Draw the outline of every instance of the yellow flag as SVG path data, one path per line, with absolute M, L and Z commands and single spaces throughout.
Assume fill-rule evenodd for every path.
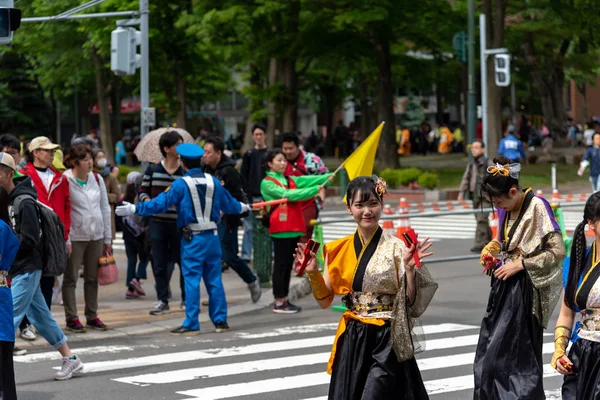
M 349 180 L 351 180 L 359 176 L 371 176 L 373 171 L 374 163 L 380 137 L 385 122 L 382 122 L 363 142 L 344 162 L 343 165 L 347 172 Z
M 351 180 L 359 176 L 371 176 L 373 172 L 374 162 L 382 130 L 385 122 L 382 122 L 363 142 L 344 162 L 343 166 L 346 170 L 349 180 Z M 343 201 L 346 202 L 346 197 L 344 193 Z

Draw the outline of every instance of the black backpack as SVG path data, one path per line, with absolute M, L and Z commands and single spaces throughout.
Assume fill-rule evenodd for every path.
M 15 232 L 20 233 L 17 227 L 16 219 L 19 214 L 19 208 L 23 200 L 30 199 L 34 201 L 38 212 L 38 216 L 40 223 L 40 251 L 44 267 L 43 272 L 43 276 L 58 276 L 64 273 L 68 258 L 65 239 L 64 238 L 64 227 L 62 222 L 55 212 L 49 207 L 38 201 L 32 196 L 28 194 L 24 194 L 16 197 L 10 209 L 10 217 L 11 223 Z

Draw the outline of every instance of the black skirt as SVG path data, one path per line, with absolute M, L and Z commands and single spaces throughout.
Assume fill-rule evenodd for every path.
M 533 285 L 526 271 L 522 271 L 504 281 L 493 278 L 486 314 L 483 319 L 474 364 L 474 375 L 475 381 L 474 400 L 530 400 L 545 399 L 543 387 L 543 363 L 542 358 L 543 328 L 533 314 Z
M 384 400 L 391 399 L 414 400 L 429 399 L 426 391 L 415 358 L 402 362 L 398 361 L 392 346 L 389 322 L 382 326 L 366 324 L 350 319 L 344 332 L 338 339 L 329 392 L 329 400 Z
M 5 400 L 16 400 L 17 396 L 15 384 L 13 360 L 13 351 L 14 343 L 4 341 L 0 341 L 0 399 Z
M 572 346 L 569 352 L 568 356 L 573 364 L 573 374 L 565 376 L 562 391 L 562 396 L 563 400 L 600 400 L 600 343 L 582 339 L 578 339 Z

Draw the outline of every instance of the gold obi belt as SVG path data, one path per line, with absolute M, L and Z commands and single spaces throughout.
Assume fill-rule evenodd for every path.
M 0 271 L 0 287 L 8 287 L 7 276 L 7 271 L 1 270 Z
M 393 306 L 395 298 L 395 295 L 369 292 L 351 292 L 344 296 L 343 300 L 349 310 L 358 315 L 365 316 L 375 313 L 379 313 L 393 310 Z
M 581 326 L 578 330 L 577 335 L 581 338 L 589 340 L 596 342 L 600 342 L 600 309 L 596 309 L 588 308 L 582 312 L 583 317 L 581 321 Z

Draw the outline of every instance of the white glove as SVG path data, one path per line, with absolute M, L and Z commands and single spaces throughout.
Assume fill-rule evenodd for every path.
M 116 207 L 115 214 L 118 216 L 128 216 L 132 215 L 136 213 L 136 207 L 135 205 L 128 202 L 123 202 L 121 206 Z
M 249 205 L 244 203 L 240 203 L 241 205 L 241 209 L 240 214 L 242 214 L 246 212 L 250 212 L 252 211 L 252 207 Z

